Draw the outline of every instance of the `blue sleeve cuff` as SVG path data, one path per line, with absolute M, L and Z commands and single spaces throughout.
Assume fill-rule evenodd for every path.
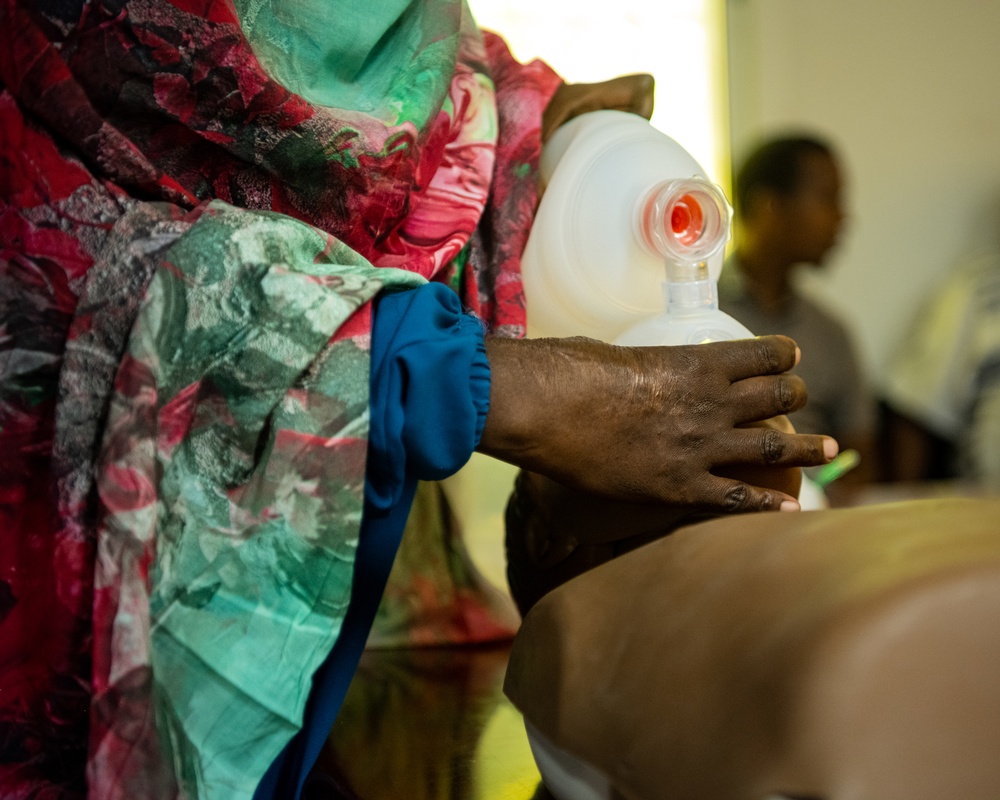
M 485 351 L 484 328 L 479 320 L 463 312 L 458 296 L 444 284 L 429 283 L 412 290 L 382 295 L 375 303 L 371 347 L 371 414 L 365 496 L 376 508 L 389 509 L 399 498 L 407 480 L 438 480 L 453 474 L 467 462 L 481 437 L 489 405 L 490 373 Z

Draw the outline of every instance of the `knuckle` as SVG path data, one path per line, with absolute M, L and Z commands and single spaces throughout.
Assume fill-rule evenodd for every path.
M 761 451 L 764 462 L 768 465 L 774 465 L 779 463 L 785 454 L 786 449 L 784 436 L 777 430 L 769 429 L 764 431 L 761 443 Z
M 786 378 L 782 378 L 777 381 L 775 389 L 777 404 L 783 413 L 788 413 L 795 410 L 798 397 L 795 386 L 793 381 Z
M 754 356 L 762 374 L 773 374 L 784 370 L 778 341 L 772 337 L 754 339 L 755 351 Z
M 791 397 L 791 404 L 786 411 L 791 412 L 802 408 L 806 403 L 808 399 L 808 390 L 805 382 L 799 375 L 790 374 L 785 377 Z
M 750 497 L 749 487 L 744 484 L 738 484 L 727 490 L 724 502 L 724 507 L 728 512 L 733 513 L 746 510 L 749 503 Z

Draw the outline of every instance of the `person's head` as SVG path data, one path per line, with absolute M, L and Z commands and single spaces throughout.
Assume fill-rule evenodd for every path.
M 842 202 L 842 178 L 836 155 L 830 145 L 817 137 L 801 135 L 770 139 L 753 150 L 738 170 L 735 181 L 736 212 L 744 229 L 758 245 L 766 247 L 790 262 L 819 264 L 836 242 L 844 217 Z

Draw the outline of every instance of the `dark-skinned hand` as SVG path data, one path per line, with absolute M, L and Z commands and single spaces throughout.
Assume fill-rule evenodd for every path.
M 570 488 L 631 502 L 664 503 L 712 513 L 799 509 L 795 497 L 782 490 L 747 482 L 748 468 L 812 466 L 828 462 L 837 452 L 836 442 L 828 437 L 797 434 L 755 423 L 792 412 L 805 404 L 807 393 L 802 379 L 788 372 L 799 358 L 795 343 L 786 337 L 770 336 L 755 339 L 675 347 L 623 348 L 586 338 L 521 340 L 487 339 L 487 352 L 492 372 L 491 403 L 479 449 L 492 456 L 546 476 Z
M 541 596 L 574 577 L 643 544 L 671 533 L 678 528 L 716 516 L 684 505 L 643 502 L 633 503 L 570 488 L 537 473 L 521 470 L 506 509 L 505 518 L 508 586 L 521 613 L 525 614 Z M 776 489 L 792 496 L 798 496 L 802 471 L 796 467 L 732 466 L 718 473 L 766 489 Z M 795 432 L 787 418 L 783 416 L 753 424 L 789 433 Z

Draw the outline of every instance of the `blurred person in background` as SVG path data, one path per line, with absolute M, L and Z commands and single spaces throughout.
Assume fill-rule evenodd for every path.
M 983 252 L 966 260 L 929 294 L 913 319 L 882 380 L 880 391 L 886 411 L 886 477 L 898 481 L 960 478 L 990 492 L 1000 491 L 1000 252 Z
M 850 485 L 856 487 L 873 478 L 874 402 L 849 330 L 841 320 L 796 290 L 793 278 L 800 266 L 822 267 L 836 244 L 844 226 L 844 180 L 839 158 L 830 144 L 812 135 L 788 135 L 765 139 L 750 152 L 736 172 L 734 186 L 736 244 L 724 266 L 719 286 L 719 306 L 758 335 L 782 333 L 796 339 L 803 356 L 795 371 L 804 378 L 810 392 L 806 406 L 789 417 L 797 430 L 806 433 L 826 431 L 835 437 L 843 450 L 854 449 L 861 455 L 859 466 L 829 493 L 832 504 L 849 503 Z

